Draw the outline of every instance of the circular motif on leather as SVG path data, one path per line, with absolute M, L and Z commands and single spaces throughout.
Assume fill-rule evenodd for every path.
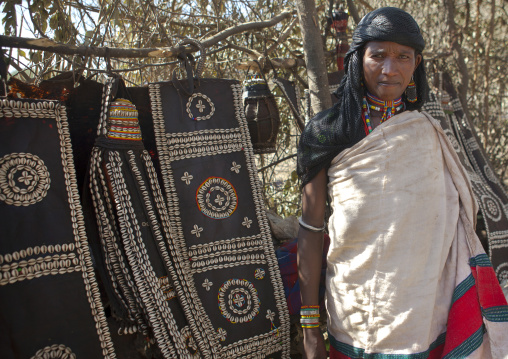
M 211 118 L 215 112 L 215 108 L 213 103 L 209 97 L 203 94 L 199 93 L 194 93 L 189 99 L 186 105 L 186 110 L 189 116 L 193 120 L 198 121 L 207 120 Z
M 446 130 L 444 131 L 453 147 L 456 153 L 459 153 L 461 150 L 459 142 L 458 142 L 453 133 L 451 130 Z
M 28 206 L 36 203 L 40 201 L 45 197 L 50 186 L 50 175 L 48 170 L 44 163 L 38 156 L 27 153 L 12 153 L 4 156 L 0 160 L 0 199 L 9 205 L 20 206 Z
M 503 263 L 497 267 L 496 270 L 496 275 L 498 279 L 501 284 L 505 281 L 508 281 L 508 263 Z
M 496 222 L 500 220 L 502 215 L 502 213 L 501 209 L 499 205 L 495 200 L 495 199 L 490 196 L 486 195 L 482 195 L 484 196 L 481 196 L 482 207 L 484 208 L 485 215 L 493 221 Z
M 250 321 L 259 314 L 260 303 L 257 291 L 251 282 L 244 279 L 230 279 L 223 284 L 219 290 L 218 299 L 218 305 L 222 315 L 230 322 L 234 324 L 239 323 L 245 323 Z
M 219 177 L 208 177 L 199 187 L 196 193 L 196 199 L 199 210 L 208 217 L 215 219 L 223 219 L 232 215 L 237 208 L 238 200 L 236 191 L 229 181 Z

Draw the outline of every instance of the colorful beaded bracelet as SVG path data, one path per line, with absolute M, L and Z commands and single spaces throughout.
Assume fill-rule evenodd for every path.
M 319 324 L 314 324 L 310 325 L 306 324 L 301 326 L 303 327 L 301 328 L 307 329 L 314 328 L 318 328 L 319 326 Z
M 303 315 L 319 315 L 319 306 L 302 306 L 300 310 L 300 314 Z
M 310 309 L 312 310 L 302 310 L 300 311 L 300 315 L 319 315 L 319 310 L 315 309 Z
M 312 305 L 308 306 L 301 306 L 300 313 L 301 317 L 300 321 L 302 328 L 315 328 L 319 327 L 319 320 L 320 316 L 319 311 L 319 305 Z
M 302 307 L 301 305 L 301 310 L 315 309 L 319 310 L 320 306 L 318 305 L 303 305 Z

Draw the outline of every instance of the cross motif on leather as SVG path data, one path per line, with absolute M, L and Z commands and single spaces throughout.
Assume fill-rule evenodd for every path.
M 188 186 L 190 183 L 190 182 L 193 178 L 194 177 L 187 172 L 186 173 L 185 171 L 184 176 L 181 177 L 181 180 L 185 182 Z
M 203 113 L 206 106 L 203 104 L 202 100 L 199 100 L 197 104 L 196 103 L 196 108 L 198 108 L 199 112 L 202 113 Z
M 241 165 L 237 164 L 236 162 L 232 162 L 231 172 L 232 171 L 233 171 L 238 174 L 240 171 Z
M 195 229 L 191 230 L 191 233 L 195 235 L 195 236 L 199 238 L 200 236 L 200 232 L 204 231 L 202 230 L 204 229 L 198 226 L 199 225 L 194 225 L 193 228 Z
M 252 219 L 251 221 L 248 217 L 244 217 L 244 222 L 243 220 L 242 225 L 248 228 L 250 228 L 250 227 L 252 223 Z
M 222 206 L 223 200 L 224 202 L 224 197 L 223 197 L 219 195 L 218 194 L 215 200 L 215 204 L 216 203 L 220 206 Z
M 23 182 L 26 185 L 30 185 L 31 181 L 33 180 L 33 176 L 30 175 L 27 171 L 23 171 L 21 176 L 18 179 L 19 182 Z
M 210 281 L 206 278 L 204 282 L 203 281 L 202 285 L 208 292 L 210 289 L 212 285 L 213 287 L 213 282 Z

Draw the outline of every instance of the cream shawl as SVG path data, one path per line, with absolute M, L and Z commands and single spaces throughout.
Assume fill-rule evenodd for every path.
M 328 324 L 332 342 L 344 351 L 391 354 L 411 354 L 427 352 L 439 346 L 449 353 L 461 349 L 449 340 L 451 304 L 462 294 L 456 288 L 465 288 L 469 278 L 474 282 L 469 260 L 484 253 L 473 229 L 476 222 L 477 207 L 467 175 L 447 137 L 436 120 L 424 113 L 406 111 L 382 124 L 363 140 L 335 157 L 329 169 L 329 191 L 333 212 L 329 222 L 331 242 L 328 254 L 327 283 L 327 296 Z M 508 340 L 494 338 L 488 340 L 501 341 L 492 348 L 483 338 L 483 330 L 475 330 L 480 337 L 474 344 L 468 339 L 462 346 L 478 345 L 468 357 L 489 358 L 503 358 L 508 351 Z M 488 325 L 504 325 L 505 337 L 508 333 L 506 323 Z M 462 318 L 456 316 L 455 321 L 461 324 Z M 459 335 L 469 338 L 469 334 L 465 332 Z

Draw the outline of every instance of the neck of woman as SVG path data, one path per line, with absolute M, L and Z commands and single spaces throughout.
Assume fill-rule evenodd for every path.
M 402 102 L 402 97 L 400 97 L 391 101 L 385 101 L 368 92 L 367 91 L 366 96 L 367 102 L 370 109 L 380 112 L 386 112 L 388 111 L 392 113 L 392 117 L 397 112 L 401 112 L 405 109 L 405 105 L 403 101 Z
M 385 101 L 367 92 L 363 100 L 362 116 L 364 119 L 369 133 L 372 132 L 375 127 L 389 119 L 395 115 L 405 110 L 405 105 L 401 97 L 392 101 Z

